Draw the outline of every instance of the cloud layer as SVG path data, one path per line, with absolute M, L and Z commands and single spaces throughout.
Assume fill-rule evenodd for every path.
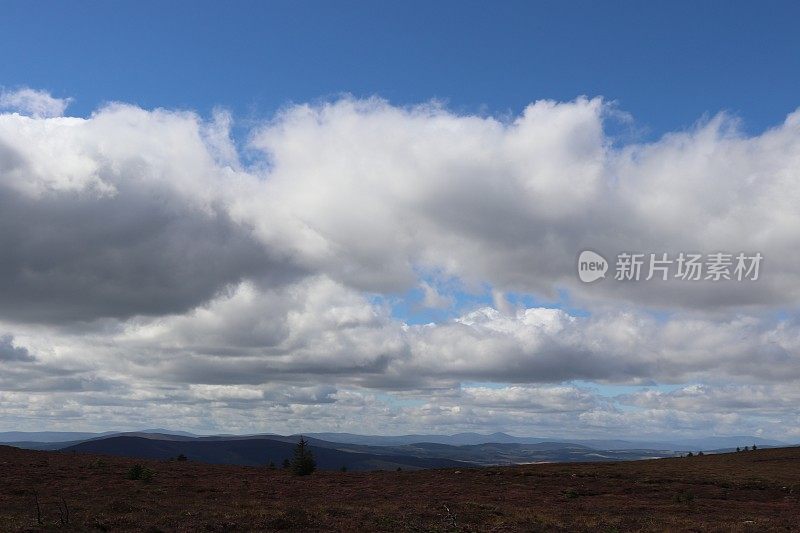
M 530 434 L 648 432 L 765 432 L 789 438 L 798 422 L 785 393 L 800 384 L 800 331 L 797 314 L 800 169 L 800 113 L 790 114 L 782 125 L 753 137 L 740 132 L 734 119 L 721 115 L 651 143 L 620 145 L 603 127 L 619 113 L 598 98 L 566 102 L 538 101 L 514 118 L 457 115 L 434 103 L 404 109 L 375 98 L 293 106 L 251 131 L 246 147 L 230 139 L 231 117 L 221 110 L 207 121 L 193 113 L 110 104 L 86 118 L 62 117 L 67 101 L 26 89 L 0 97 L 8 113 L 0 114 L 0 406 L 7 426 L 129 427 L 167 425 L 179 415 L 189 429 L 243 431 L 333 429 L 368 431 L 503 429 Z M 763 272 L 756 282 L 578 282 L 574 261 L 583 248 L 612 257 L 620 251 L 763 253 Z M 436 310 L 440 319 L 424 325 L 398 308 Z M 612 394 L 610 385 L 633 386 L 634 392 Z

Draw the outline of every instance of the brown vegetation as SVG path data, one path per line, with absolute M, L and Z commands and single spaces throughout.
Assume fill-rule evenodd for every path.
M 318 472 L 300 478 L 280 469 L 206 465 L 188 461 L 162 462 L 22 450 L 0 446 L 0 531 L 77 530 L 128 531 L 261 531 L 265 530 L 340 531 L 663 531 L 667 530 L 736 531 L 797 530 L 800 516 L 800 448 L 770 449 L 721 455 L 616 463 L 551 464 L 454 470 L 402 471 L 362 473 Z M 127 476 L 136 463 L 155 473 L 148 482 Z

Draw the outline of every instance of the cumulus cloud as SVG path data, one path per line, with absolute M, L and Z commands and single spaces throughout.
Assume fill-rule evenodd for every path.
M 264 383 L 270 380 L 301 381 L 309 377 L 382 375 L 391 361 L 404 357 L 408 348 L 402 337 L 402 326 L 389 318 L 385 309 L 373 307 L 365 297 L 323 278 L 312 278 L 280 289 L 263 292 L 247 282 L 234 291 L 189 314 L 131 323 L 113 339 L 116 350 L 146 354 L 137 358 L 125 358 L 135 371 L 152 378 L 216 384 Z M 160 353 L 170 353 L 171 357 L 159 358 Z
M 0 108 L 17 112 L 37 118 L 45 118 L 62 116 L 70 102 L 70 99 L 62 99 L 53 97 L 49 93 L 28 88 L 22 88 L 12 91 L 8 91 L 0 88 Z
M 764 133 L 747 136 L 724 114 L 650 143 L 616 146 L 603 128 L 612 110 L 601 98 L 535 102 L 513 119 L 455 114 L 436 104 L 399 108 L 377 98 L 291 106 L 250 133 L 249 147 L 264 158 L 246 166 L 230 134 L 233 116 L 218 109 L 208 121 L 193 113 L 111 104 L 84 118 L 61 117 L 67 102 L 31 90 L 30 101 L 3 92 L 2 105 L 25 113 L 0 113 L 0 327 L 15 334 L 0 338 L 1 389 L 7 420 L 23 421 L 26 400 L 32 417 L 117 421 L 128 426 L 157 417 L 186 420 L 193 429 L 258 430 L 254 416 L 286 428 L 358 430 L 358 423 L 384 433 L 389 428 L 516 429 L 522 433 L 556 434 L 560 427 L 599 433 L 641 427 L 654 434 L 674 426 L 692 431 L 773 428 L 797 420 L 786 401 L 759 408 L 800 383 L 797 248 L 800 209 L 795 205 L 800 179 L 800 113 Z M 579 282 L 574 270 L 577 253 L 590 248 L 611 257 L 618 252 L 762 252 L 765 267 L 758 282 Z M 422 295 L 417 305 L 443 313 L 440 321 L 419 326 L 394 313 L 392 303 L 412 292 Z M 696 384 L 667 394 L 655 388 L 615 398 L 571 382 L 575 380 L 645 387 L 659 383 Z M 701 416 L 692 411 L 699 403 L 712 411 Z M 529 302 L 560 302 L 560 309 Z
M 266 226 L 255 213 L 251 215 L 262 238 L 269 241 L 283 241 L 291 234 L 294 246 L 311 264 L 350 286 L 371 291 L 403 290 L 414 286 L 415 267 L 427 267 L 474 282 L 512 283 L 517 279 L 529 280 L 528 287 L 551 292 L 553 276 L 561 274 L 562 242 L 546 242 L 569 226 L 580 226 L 574 215 L 590 209 L 603 185 L 606 143 L 602 133 L 603 101 L 582 99 L 566 104 L 540 102 L 529 107 L 521 117 L 508 124 L 489 117 L 456 116 L 437 106 L 397 108 L 379 100 L 358 101 L 346 100 L 318 107 L 300 106 L 287 110 L 274 122 L 253 135 L 252 146 L 267 152 L 272 166 L 264 195 L 280 201 L 279 212 L 292 211 L 288 227 Z M 248 210 L 262 212 L 265 198 L 253 198 Z M 563 260 L 571 265 L 573 250 Z
M 72 321 L 143 314 L 158 315 L 191 309 L 245 277 L 276 285 L 302 271 L 282 251 L 272 250 L 255 238 L 250 227 L 234 220 L 221 198 L 222 191 L 244 179 L 229 169 L 217 167 L 200 133 L 201 122 L 195 115 L 166 112 L 148 112 L 125 106 L 112 106 L 87 119 L 64 118 L 36 119 L 9 114 L 0 116 L 0 248 L 5 252 L 0 271 L 0 316 L 19 321 Z
M 478 380 L 488 378 L 503 382 L 555 382 L 572 379 L 637 384 L 656 382 L 672 383 L 723 374 L 732 379 L 791 380 L 800 379 L 800 348 L 797 323 L 793 321 L 759 319 L 749 316 L 736 316 L 727 320 L 681 317 L 666 319 L 630 312 L 605 313 L 590 317 L 575 317 L 561 310 L 542 308 L 523 309 L 511 316 L 492 308 L 482 308 L 448 323 L 412 328 L 412 358 L 398 362 L 394 368 L 402 368 L 413 374 Z
M 434 285 L 424 281 L 419 285 L 423 292 L 422 306 L 434 309 L 446 309 L 451 308 L 454 302 L 452 297 L 440 293 Z
M 283 228 L 258 215 L 267 199 L 253 196 L 248 209 L 260 236 L 270 242 L 286 242 L 286 237 L 308 263 L 352 287 L 373 291 L 406 290 L 414 285 L 417 270 L 436 270 L 470 284 L 490 283 L 499 290 L 554 296 L 558 287 L 569 289 L 585 305 L 624 301 L 638 305 L 677 309 L 711 309 L 789 304 L 797 301 L 794 240 L 799 210 L 789 201 L 796 189 L 800 133 L 797 113 L 790 114 L 784 124 L 755 137 L 744 136 L 725 115 L 652 143 L 613 148 L 602 127 L 608 108 L 600 99 L 580 99 L 569 103 L 536 102 L 511 122 L 490 117 L 458 116 L 436 106 L 397 108 L 380 101 L 341 101 L 314 107 L 297 105 L 253 136 L 253 145 L 269 154 L 271 168 L 266 188 L 269 198 L 281 200 L 276 212 L 292 211 Z M 622 251 L 656 252 L 761 252 L 765 257 L 762 279 L 753 283 L 670 282 L 629 284 L 610 282 L 587 286 L 578 282 L 574 272 L 577 253 L 586 248 L 599 251 L 609 258 Z
M 0 337 L 0 391 L 23 391 L 27 393 L 41 393 L 91 391 L 103 390 L 112 386 L 110 381 L 93 373 L 83 361 L 64 361 L 56 359 L 45 361 L 34 355 L 31 349 L 17 341 L 13 335 L 7 334 Z
M 619 400 L 624 404 L 651 409 L 737 413 L 745 414 L 754 413 L 764 416 L 773 416 L 789 410 L 800 401 L 800 390 L 793 384 L 772 383 L 774 384 L 695 384 L 681 387 L 669 392 L 654 390 L 645 390 L 620 396 Z
M 7 334 L 0 337 L 0 361 L 18 361 L 29 362 L 34 361 L 34 358 L 25 347 L 19 347 L 14 345 L 14 339 L 12 335 Z
M 253 134 L 252 146 L 265 152 L 269 165 L 242 170 L 228 133 L 231 117 L 220 110 L 209 123 L 188 112 L 147 111 L 119 104 L 102 109 L 87 119 L 65 118 L 46 119 L 4 114 L 0 123 L 0 185 L 3 189 L 2 248 L 11 252 L 3 278 L 9 281 L 3 301 L 14 302 L 25 320 L 57 314 L 83 293 L 81 308 L 62 312 L 81 319 L 175 312 L 205 302 L 231 283 L 266 275 L 270 284 L 295 276 L 323 274 L 353 289 L 389 293 L 423 286 L 426 305 L 437 308 L 447 303 L 419 274 L 434 271 L 460 281 L 467 289 L 488 283 L 499 291 L 516 291 L 548 297 L 565 288 L 584 306 L 621 302 L 674 309 L 709 309 L 788 305 L 797 300 L 795 233 L 799 212 L 789 200 L 796 189 L 800 132 L 795 114 L 779 127 L 753 138 L 740 135 L 724 116 L 651 144 L 612 149 L 602 127 L 607 108 L 600 99 L 579 99 L 570 103 L 536 102 L 514 121 L 455 115 L 437 106 L 397 108 L 379 100 L 345 100 L 316 107 L 294 106 Z M 576 253 L 588 247 L 612 254 L 621 251 L 761 251 L 765 257 L 764 271 L 758 283 L 680 282 L 580 284 L 574 274 Z M 46 297 L 56 301 L 49 314 L 43 307 Z

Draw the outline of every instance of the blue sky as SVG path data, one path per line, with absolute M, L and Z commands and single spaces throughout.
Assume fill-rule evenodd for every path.
M 286 103 L 311 101 L 345 92 L 360 96 L 379 95 L 396 104 L 416 103 L 434 98 L 445 100 L 454 111 L 516 113 L 535 99 L 569 100 L 582 94 L 613 99 L 636 119 L 638 135 L 655 136 L 690 125 L 704 114 L 727 110 L 744 119 L 746 129 L 756 131 L 780 122 L 797 104 L 796 96 L 800 91 L 800 34 L 797 30 L 800 8 L 796 2 L 757 3 L 740 1 L 680 2 L 529 2 L 419 1 L 387 2 L 235 1 L 42 2 L 4 1 L 0 23 L 0 47 L 4 52 L 0 78 L 5 87 L 31 86 L 74 98 L 71 113 L 88 114 L 104 101 L 119 100 L 147 107 L 190 108 L 207 114 L 215 105 L 227 106 L 239 117 L 268 117 Z
M 577 435 L 748 433 L 800 438 L 800 305 L 797 265 L 800 129 L 800 4 L 793 2 L 438 2 L 182 1 L 46 2 L 6 1 L 0 8 L 0 260 L 0 427 L 93 429 L 165 426 L 180 418 L 188 430 L 245 432 L 341 429 L 357 432 L 504 430 L 522 434 Z M 628 250 L 763 251 L 765 269 L 758 284 L 578 283 L 573 264 L 580 250 Z

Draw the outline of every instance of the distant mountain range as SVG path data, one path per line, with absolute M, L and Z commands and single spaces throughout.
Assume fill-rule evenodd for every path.
M 263 466 L 272 463 L 279 468 L 285 459 L 291 459 L 295 443 L 261 438 L 227 440 L 198 438 L 182 440 L 167 440 L 129 436 L 117 436 L 88 441 L 64 448 L 64 452 L 90 453 L 154 459 L 168 459 L 183 454 L 190 460 L 214 464 L 231 464 L 249 466 Z M 464 462 L 443 458 L 417 457 L 407 455 L 358 453 L 312 445 L 311 448 L 318 468 L 325 470 L 337 470 L 343 467 L 351 471 L 377 470 L 381 469 L 392 470 L 399 468 L 410 470 L 430 468 L 446 468 L 475 466 Z
M 788 446 L 783 442 L 750 436 L 714 437 L 673 441 L 639 441 L 588 439 L 562 441 L 530 437 L 517 437 L 503 433 L 483 434 L 375 436 L 340 433 L 312 433 L 305 435 L 321 469 L 339 469 L 344 466 L 349 470 L 414 469 L 552 462 L 580 462 L 633 460 L 673 456 L 690 451 L 724 451 L 755 444 L 761 447 Z M 291 455 L 299 435 L 284 436 L 275 434 L 198 436 L 187 432 L 157 429 L 120 433 L 42 432 L 14 432 L 0 433 L 0 443 L 30 449 L 102 454 L 157 459 L 170 459 L 182 454 L 191 460 L 208 463 L 262 466 L 271 462 L 278 466 Z
M 685 451 L 709 450 L 757 445 L 762 446 L 786 446 L 790 443 L 751 436 L 716 436 L 700 438 L 668 440 L 652 440 L 584 439 L 529 437 L 519 437 L 500 432 L 490 434 L 464 433 L 449 435 L 437 435 L 415 434 L 396 436 L 374 436 L 343 433 L 311 433 L 307 435 L 331 442 L 347 443 L 380 446 L 395 446 L 422 442 L 455 445 L 469 445 L 499 443 L 533 444 L 547 442 L 565 442 L 606 450 L 639 450 L 643 449 Z
M 125 432 L 111 431 L 99 433 L 93 432 L 24 432 L 17 431 L 5 432 L 0 432 L 0 443 L 11 443 L 29 441 L 27 442 L 53 443 L 84 440 L 101 437 L 124 434 L 147 434 L 170 435 L 192 437 L 198 436 L 188 432 L 171 430 L 160 428 L 155 429 L 145 429 L 134 432 Z
M 792 443 L 752 436 L 715 436 L 699 438 L 665 440 L 582 439 L 543 437 L 521 437 L 499 432 L 489 434 L 471 433 L 460 433 L 452 435 L 434 434 L 412 434 L 396 436 L 365 435 L 346 433 L 314 432 L 303 435 L 332 443 L 357 444 L 372 446 L 397 446 L 409 444 L 426 443 L 446 444 L 455 446 L 500 443 L 534 444 L 546 442 L 556 442 L 576 444 L 597 449 L 618 450 L 643 449 L 671 450 L 676 451 L 707 450 L 748 446 L 755 444 L 761 446 L 788 446 Z M 178 437 L 233 440 L 237 439 L 259 437 L 271 439 L 290 439 L 297 440 L 297 435 L 285 436 L 274 434 L 231 435 L 227 434 L 203 436 L 187 432 L 158 428 L 141 430 L 133 432 L 106 432 L 100 433 L 78 432 L 0 432 L 0 443 L 60 443 L 74 441 L 80 441 L 117 435 L 142 436 L 157 436 L 161 439 Z

